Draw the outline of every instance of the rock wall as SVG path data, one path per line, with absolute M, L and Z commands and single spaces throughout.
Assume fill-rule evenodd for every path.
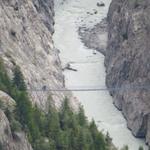
M 138 137 L 146 138 L 146 142 L 150 145 L 150 41 L 149 43 L 150 37 L 150 0 L 112 0 L 108 15 L 108 48 L 107 48 L 105 61 L 107 77 L 106 78 L 106 83 L 109 88 L 115 88 L 114 90 L 110 90 L 111 95 L 114 97 L 114 104 L 122 111 L 124 115 L 127 120 L 128 127 L 131 129 L 133 134 Z
M 50 88 L 55 89 L 64 87 L 64 78 L 62 72 L 61 63 L 58 55 L 60 51 L 55 48 L 53 43 L 52 36 L 54 32 L 54 0 L 0 0 L 0 57 L 2 57 L 7 70 L 12 79 L 12 71 L 17 64 L 19 66 L 25 78 L 26 83 L 29 90 L 29 94 L 33 103 L 36 103 L 41 110 L 46 110 L 47 103 L 47 99 L 50 95 L 55 101 L 57 106 L 60 106 L 61 102 L 65 96 L 63 93 L 49 91 Z M 4 112 L 4 110 L 0 110 L 0 143 L 4 149 L 9 150 L 32 150 L 32 148 L 26 137 L 25 133 L 21 132 L 13 134 L 10 127 L 10 124 Z M 11 109 L 13 110 L 13 107 L 15 107 L 15 102 L 4 92 L 0 91 L 0 98 L 3 103 L 3 108 L 6 108 L 12 105 Z M 70 93 L 66 95 L 70 95 Z
M 54 4 L 53 0 L 0 0 L 0 54 L 3 58 L 11 77 L 12 73 L 11 71 L 16 63 L 20 67 L 22 72 L 25 78 L 28 88 L 31 89 L 29 92 L 32 98 L 32 102 L 37 104 L 42 109 L 46 109 L 47 96 L 51 95 L 55 99 L 56 105 L 60 105 L 60 102 L 64 95 L 61 93 L 45 91 L 45 92 L 39 91 L 43 89 L 46 90 L 51 88 L 53 89 L 60 88 L 64 86 L 64 78 L 62 74 L 60 60 L 58 56 L 59 51 L 55 48 L 53 43 L 52 36 L 54 29 L 53 24 L 54 26 L 54 18 L 53 20 L 54 12 Z

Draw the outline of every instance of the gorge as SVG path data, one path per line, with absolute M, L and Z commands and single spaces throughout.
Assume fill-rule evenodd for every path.
M 104 145 L 109 146 L 105 142 L 105 136 L 98 132 L 94 124 L 86 122 L 84 126 L 74 127 L 79 123 L 77 111 L 80 103 L 83 107 L 86 115 L 89 121 L 94 119 L 99 130 L 106 135 L 108 131 L 115 146 L 119 149 L 128 144 L 129 150 L 138 150 L 141 145 L 146 150 L 148 149 L 145 143 L 145 138 L 147 144 L 150 145 L 150 102 L 149 104 L 150 94 L 149 88 L 150 80 L 150 65 L 149 36 L 150 24 L 149 11 L 150 4 L 149 0 L 104 0 L 103 2 L 98 0 L 1 0 L 0 3 L 0 150 L 39 150 L 57 149 L 61 145 L 64 150 L 85 149 L 76 147 L 69 149 L 70 143 L 65 145 L 63 142 L 74 138 L 73 144 L 78 132 L 80 136 L 91 140 L 90 129 L 92 125 L 96 131 L 96 135 L 101 137 L 98 141 Z M 24 103 L 19 103 L 22 107 L 29 105 L 29 107 L 24 115 L 16 117 L 13 123 L 13 129 L 10 114 L 16 115 L 15 109 L 18 107 L 18 99 Z M 74 110 L 65 111 L 64 116 L 58 112 L 56 113 L 54 107 L 58 111 L 67 98 Z M 21 77 L 21 83 L 24 91 L 18 89 L 17 84 L 14 87 L 15 70 Z M 76 135 L 70 138 L 63 128 L 62 122 L 66 119 L 70 130 Z M 59 142 L 51 140 L 51 136 L 54 136 L 58 126 L 60 130 L 58 136 L 62 138 Z M 55 126 L 49 127 L 49 134 L 46 129 L 47 122 L 52 116 Z M 26 124 L 22 125 L 18 122 L 18 118 L 24 119 L 25 115 L 31 120 L 24 120 Z M 33 134 L 35 141 L 33 142 L 32 135 L 29 130 L 37 131 L 37 126 L 41 137 L 39 138 L 37 133 Z M 53 101 L 53 107 L 50 112 L 49 99 Z M 19 131 L 15 130 L 19 125 Z M 20 97 L 21 93 L 26 94 Z M 81 118 L 85 119 L 81 113 Z M 97 150 L 94 142 L 93 146 Z M 68 120 L 68 114 L 71 115 Z M 110 147 L 109 150 L 115 150 Z M 19 112 L 23 112 L 21 108 Z M 38 119 L 38 122 L 33 122 Z M 34 123 L 34 128 L 31 127 Z M 54 149 L 53 144 L 56 146 Z
M 97 52 L 95 55 L 95 50 L 86 48 L 82 42 L 78 34 L 78 28 L 80 27 L 87 30 L 100 22 L 107 16 L 110 0 L 105 1 L 105 7 L 97 7 L 97 1 L 83 0 L 82 2 L 78 0 L 68 0 L 63 3 L 56 3 L 55 13 L 55 30 L 54 39 L 56 47 L 60 50 L 60 57 L 63 64 L 64 65 L 68 63 L 78 71 L 76 72 L 67 70 L 63 73 L 65 74 L 66 87 L 72 89 L 89 89 L 105 88 L 105 75 L 104 61 L 104 56 Z M 88 92 L 78 91 L 74 91 L 73 93 L 79 100 L 84 107 L 87 116 L 90 119 L 94 118 L 98 125 L 100 130 L 104 129 L 104 130 L 109 132 L 111 137 L 113 138 L 113 141 L 116 146 L 121 147 L 126 144 L 129 145 L 130 150 L 136 150 L 141 145 L 147 149 L 143 141 L 139 139 L 134 138 L 130 131 L 127 128 L 126 122 L 121 113 L 113 106 L 111 97 L 107 91 L 92 91 Z M 118 1 L 116 1 L 111 4 L 111 8 L 109 13 L 111 16 L 113 13 L 113 8 L 115 11 L 115 7 L 112 7 L 113 3 L 118 4 Z M 102 37 L 100 37 L 102 45 L 105 45 L 106 40 L 104 39 L 102 34 Z M 111 53 L 109 54 L 106 49 L 106 59 L 108 59 L 109 55 L 111 58 Z M 111 75 L 107 74 L 107 82 L 109 76 L 111 79 Z M 111 31 L 111 24 L 109 24 L 109 28 Z M 98 13 L 94 14 L 95 10 Z M 106 64 L 108 60 L 105 60 Z

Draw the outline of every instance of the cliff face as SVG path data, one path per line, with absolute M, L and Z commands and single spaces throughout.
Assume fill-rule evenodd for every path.
M 4 59 L 8 72 L 12 75 L 11 71 L 14 67 L 14 63 L 20 66 L 22 72 L 25 78 L 28 88 L 34 90 L 29 92 L 32 98 L 33 103 L 37 103 L 40 108 L 45 109 L 46 107 L 47 98 L 50 94 L 55 100 L 57 105 L 59 105 L 61 101 L 59 100 L 63 98 L 63 94 L 58 93 L 35 91 L 36 89 L 40 90 L 44 89 L 57 88 L 63 87 L 64 85 L 60 62 L 58 55 L 58 50 L 54 47 L 52 37 L 54 30 L 53 26 L 54 24 L 53 16 L 54 14 L 54 4 L 53 0 L 27 0 L 29 1 L 23 0 L 1 0 L 0 3 L 0 56 Z
M 47 91 L 48 89 L 53 88 L 55 89 L 64 87 L 64 78 L 62 74 L 61 65 L 60 60 L 58 54 L 59 52 L 54 46 L 52 38 L 52 34 L 54 33 L 54 19 L 53 21 L 54 13 L 54 0 L 0 0 L 0 55 L 3 59 L 7 70 L 11 78 L 12 76 L 12 71 L 17 64 L 20 68 L 22 73 L 23 73 L 28 89 L 33 89 L 28 91 L 32 101 L 32 102 L 37 104 L 40 109 L 46 110 L 47 100 L 49 94 L 55 101 L 57 106 L 59 106 L 65 94 L 54 92 Z M 15 106 L 15 101 L 4 92 L 0 91 L 0 100 L 3 104 L 2 108 L 4 108 L 0 110 L 0 143 L 4 149 L 9 150 L 33 150 L 24 132 L 21 131 L 17 133 L 12 132 L 9 121 L 5 114 L 3 109 L 8 108 L 11 112 Z M 46 90 L 43 92 L 39 90 Z
M 146 141 L 150 146 L 150 89 L 149 91 L 150 83 L 150 41 L 149 43 L 150 35 L 150 0 L 113 0 L 110 7 L 108 15 L 108 46 L 106 54 L 105 62 L 107 75 L 106 79 L 106 83 L 108 87 L 116 87 L 117 90 L 109 91 L 114 98 L 114 104 L 122 111 L 124 115 L 127 120 L 128 126 L 132 131 L 133 134 L 138 137 L 146 137 Z M 121 88 L 119 91 L 118 87 Z

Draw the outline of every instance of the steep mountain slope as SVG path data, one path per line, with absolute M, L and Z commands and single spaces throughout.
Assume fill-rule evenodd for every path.
M 146 141 L 150 146 L 150 89 L 149 91 L 150 83 L 150 41 L 149 43 L 150 35 L 150 0 L 113 0 L 111 4 L 110 9 L 108 15 L 108 48 L 106 54 L 105 62 L 107 75 L 106 83 L 109 88 L 114 87 L 117 89 L 122 88 L 119 90 L 109 91 L 114 98 L 114 102 L 117 107 L 122 111 L 124 115 L 127 120 L 128 126 L 132 131 L 133 134 L 138 137 L 146 137 Z
M 47 98 L 51 92 L 34 91 L 35 89 L 41 90 L 42 89 L 59 88 L 64 86 L 63 75 L 62 76 L 60 61 L 58 55 L 58 50 L 54 47 L 52 39 L 54 20 L 53 21 L 54 9 L 53 11 L 54 4 L 53 0 L 27 0 L 29 1 L 24 0 L 18 1 L 20 0 L 1 0 L 0 11 L 0 54 L 3 58 L 7 67 L 7 68 L 11 75 L 11 71 L 14 67 L 14 63 L 20 66 L 22 72 L 25 78 L 28 88 L 34 90 L 29 91 L 31 95 L 33 103 L 36 102 L 40 108 L 45 109 L 46 105 Z M 60 100 L 64 95 L 56 92 L 50 95 L 56 100 L 58 106 L 60 104 Z
M 58 55 L 58 50 L 54 47 L 52 39 L 52 35 L 54 31 L 53 27 L 54 23 L 53 17 L 54 15 L 54 5 L 53 0 L 15 0 L 1 0 L 0 3 L 0 55 L 3 59 L 7 70 L 11 78 L 13 74 L 12 71 L 16 65 L 19 66 L 25 78 L 26 84 L 29 89 L 33 89 L 33 91 L 29 91 L 31 97 L 32 102 L 37 104 L 41 109 L 46 110 L 47 98 L 50 94 L 55 101 L 57 106 L 59 106 L 64 96 L 63 94 L 55 92 L 56 93 L 48 92 L 34 91 L 36 89 L 40 90 L 43 89 L 47 90 L 49 88 L 60 88 L 64 86 L 63 76 L 62 74 L 60 62 Z M 4 112 L 0 108 L 0 149 L 2 143 L 2 148 L 8 150 L 33 150 L 29 142 L 26 135 L 22 131 L 14 134 L 11 130 L 10 124 Z M 14 100 L 10 97 L 6 93 L 0 92 L 0 101 L 3 101 L 6 105 L 4 106 L 11 110 L 10 104 L 15 104 Z

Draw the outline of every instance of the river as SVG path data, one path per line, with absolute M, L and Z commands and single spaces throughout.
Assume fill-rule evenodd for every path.
M 87 49 L 81 41 L 78 34 L 78 29 L 80 26 L 91 27 L 99 22 L 106 17 L 111 0 L 104 0 L 105 7 L 97 7 L 97 0 L 67 0 L 63 3 L 59 0 L 55 0 L 55 26 L 54 41 L 55 45 L 60 51 L 60 56 L 63 66 L 69 62 L 71 63 L 71 67 L 77 69 L 77 71 L 73 71 L 69 70 L 64 71 L 66 87 L 69 88 L 76 88 L 80 89 L 101 87 L 105 88 L 105 76 L 104 57 L 101 53 L 93 54 L 93 49 Z M 120 148 L 125 145 L 129 146 L 130 150 L 138 150 L 138 146 L 143 146 L 145 150 L 147 150 L 143 140 L 135 138 L 127 128 L 126 121 L 120 111 L 117 110 L 113 104 L 113 100 L 108 91 L 73 91 L 74 96 L 77 97 L 80 102 L 83 106 L 86 114 L 89 120 L 94 119 L 98 126 L 99 130 L 108 131 L 110 135 L 113 139 L 113 143 Z M 96 9 L 97 14 L 89 15 L 87 12 L 93 13 Z

